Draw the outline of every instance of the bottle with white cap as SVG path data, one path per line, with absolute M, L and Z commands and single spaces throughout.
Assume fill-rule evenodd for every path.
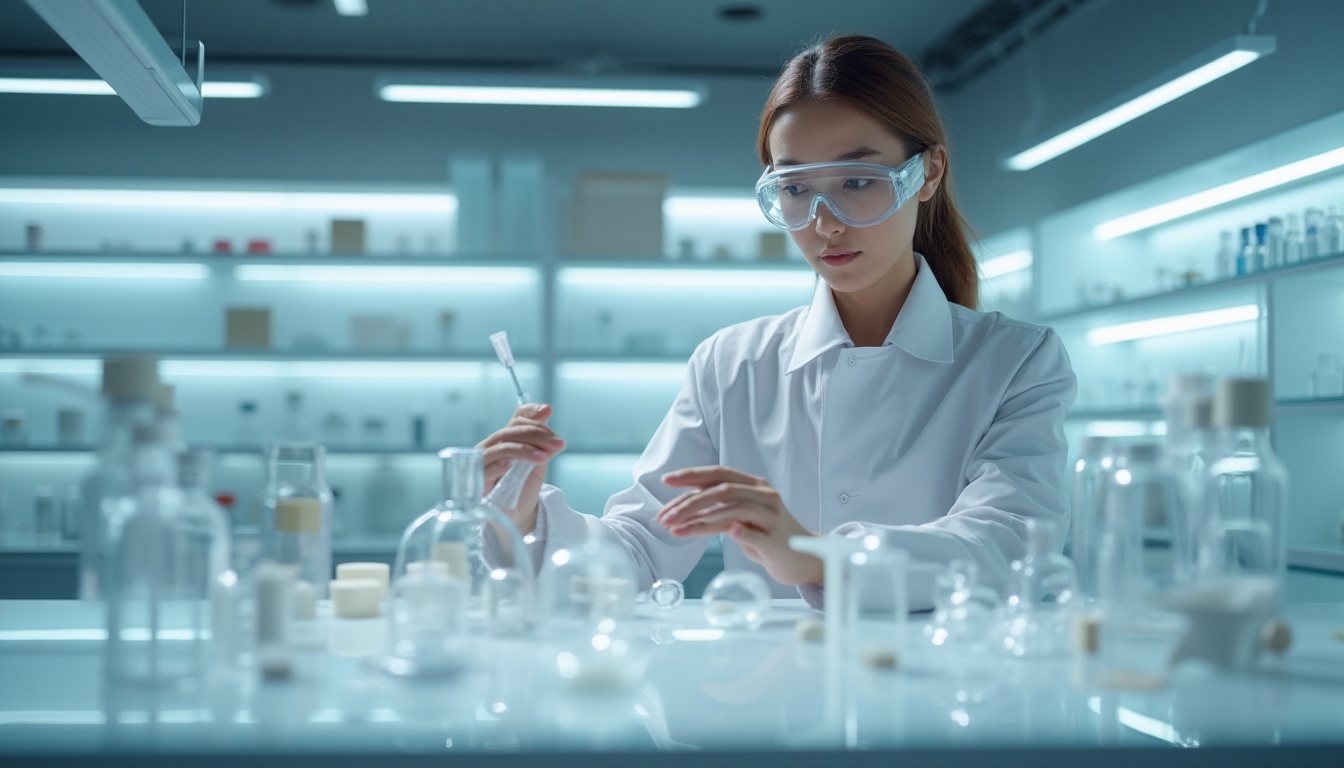
M 1068 552 L 1076 567 L 1079 579 L 1079 590 L 1086 600 L 1096 600 L 1098 595 L 1097 555 L 1101 537 L 1098 497 L 1105 474 L 1112 464 L 1114 447 L 1109 437 L 1090 435 L 1083 440 L 1080 454 L 1073 464 L 1070 482 L 1071 516 Z
M 128 496 L 112 499 L 104 505 L 106 566 L 103 576 L 107 609 L 107 642 L 105 648 L 105 671 L 109 684 L 175 685 L 203 678 L 209 665 L 209 599 L 216 569 L 222 567 L 220 547 L 225 546 L 223 520 L 212 511 L 188 505 L 178 483 L 178 468 L 171 444 L 172 437 L 163 423 L 135 425 L 133 432 L 132 476 L 136 489 Z
M 300 442 L 280 442 L 268 447 L 268 479 L 263 526 L 263 558 L 277 563 L 297 566 L 297 580 L 316 588 L 319 597 L 326 597 L 328 584 L 332 576 L 332 493 L 325 476 L 325 449 L 316 443 Z
M 1277 601 L 1281 602 L 1286 570 L 1286 518 L 1289 481 L 1287 470 L 1272 449 L 1269 434 L 1272 418 L 1272 398 L 1270 381 L 1256 378 L 1231 378 L 1218 381 L 1213 407 L 1213 421 L 1221 436 L 1211 458 L 1205 483 L 1203 518 L 1198 527 L 1199 576 L 1201 581 L 1229 577 L 1272 578 Z
M 133 431 L 137 425 L 151 425 L 155 419 L 155 406 L 159 388 L 157 360 L 150 357 L 106 358 L 102 363 L 102 392 L 104 403 L 104 428 L 94 470 L 82 482 L 79 521 L 80 534 L 79 593 L 83 600 L 100 600 L 100 563 L 105 553 L 102 542 L 104 520 L 102 509 L 105 500 L 128 496 L 133 489 L 132 471 Z

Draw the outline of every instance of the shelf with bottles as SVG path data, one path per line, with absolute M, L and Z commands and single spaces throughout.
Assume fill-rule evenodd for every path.
M 1136 296 L 1206 290 L 1225 282 L 1240 282 L 1239 272 L 1255 276 L 1261 267 L 1271 274 L 1313 269 L 1316 260 L 1344 252 L 1344 219 L 1329 209 L 1344 207 L 1344 112 L 1340 112 L 1041 219 L 1037 227 L 1037 304 L 1041 317 L 1054 317 Z M 1245 227 L 1251 232 L 1251 247 L 1246 254 L 1220 252 L 1220 232 L 1239 232 Z M 1288 222 L 1290 214 L 1300 223 L 1308 210 L 1323 212 L 1314 234 Z M 1255 225 L 1263 223 L 1264 247 L 1256 250 Z M 1271 236 L 1270 221 L 1277 220 Z

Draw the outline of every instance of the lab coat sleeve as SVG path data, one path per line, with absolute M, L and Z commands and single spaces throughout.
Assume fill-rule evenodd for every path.
M 1006 595 L 1010 587 L 1011 563 L 1025 555 L 1027 518 L 1052 520 L 1060 533 L 1065 530 L 1069 512 L 1063 484 L 1068 452 L 1063 425 L 1076 391 L 1076 382 L 1065 348 L 1054 331 L 1046 329 L 1011 379 L 987 429 L 972 450 L 966 465 L 966 484 L 945 516 L 921 525 L 888 526 L 850 522 L 833 530 L 831 535 L 858 536 L 881 530 L 889 544 L 907 550 L 911 565 L 906 581 L 911 611 L 932 609 L 933 586 L 937 576 L 953 559 L 972 560 L 978 568 L 981 584 Z M 820 586 L 804 585 L 799 592 L 811 605 L 820 606 L 824 596 Z
M 660 479 L 665 473 L 689 467 L 718 465 L 720 453 L 713 437 L 719 416 L 717 390 L 713 361 L 715 337 L 703 342 L 691 357 L 683 387 L 633 469 L 633 485 L 611 496 L 601 518 L 572 509 L 559 488 L 547 485 L 541 491 L 536 533 L 529 545 L 537 568 L 558 549 L 576 546 L 594 535 L 619 545 L 636 565 L 641 589 L 648 589 L 657 578 L 674 578 L 684 581 L 707 548 L 709 537 L 678 539 L 654 519 L 660 508 L 685 491 L 668 487 Z

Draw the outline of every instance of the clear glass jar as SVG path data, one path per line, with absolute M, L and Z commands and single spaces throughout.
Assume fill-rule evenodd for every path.
M 135 489 L 131 495 L 110 499 L 104 505 L 107 528 L 104 539 L 108 554 L 104 583 L 107 608 L 107 642 L 105 646 L 105 672 L 110 685 L 187 685 L 205 676 L 209 662 L 209 600 L 218 550 L 224 532 L 217 518 L 185 503 L 183 493 L 177 488 L 174 461 L 159 425 L 135 427 L 133 466 Z
M 525 634 L 533 628 L 536 602 L 530 555 L 515 525 L 498 510 L 483 500 L 484 480 L 482 452 L 475 448 L 449 448 L 441 451 L 444 500 L 417 518 L 404 531 L 393 567 L 389 611 L 389 646 L 382 665 L 389 672 L 400 676 L 421 677 L 456 673 L 472 659 L 473 641 L 483 635 L 502 636 Z
M 1011 564 L 1015 585 L 1008 601 L 1008 625 L 1004 645 L 1009 652 L 1018 657 L 1059 654 L 1068 651 L 1072 617 L 1082 602 L 1078 589 L 1078 577 L 1073 563 L 1059 551 L 1056 525 L 1052 520 L 1033 518 L 1026 521 L 1027 555 Z
M 1097 559 L 1101 536 L 1099 506 L 1102 483 L 1114 460 L 1114 446 L 1109 438 L 1098 436 L 1088 436 L 1083 441 L 1080 454 L 1073 464 L 1070 480 L 1070 503 L 1071 519 L 1069 539 L 1069 554 L 1078 572 L 1080 592 L 1086 600 L 1095 600 L 1098 596 Z
M 1344 369 L 1341 365 L 1340 353 L 1332 351 L 1319 352 L 1317 365 L 1311 373 L 1310 384 L 1310 396 L 1318 398 L 1324 398 L 1344 396 Z
M 263 525 L 263 558 L 277 563 L 297 566 L 297 579 L 312 584 L 320 597 L 326 597 L 331 578 L 332 494 L 325 477 L 325 449 L 316 443 L 275 443 L 268 448 L 268 478 Z

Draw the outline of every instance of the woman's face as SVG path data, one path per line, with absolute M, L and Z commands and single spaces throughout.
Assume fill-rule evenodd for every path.
M 868 227 L 850 227 L 839 221 L 824 204 L 818 205 L 816 218 L 805 228 L 789 233 L 810 264 L 836 293 L 858 293 L 890 286 L 900 291 L 901 276 L 913 269 L 913 239 L 918 207 L 912 199 L 888 219 Z M 908 158 L 902 142 L 879 122 L 844 102 L 811 100 L 790 107 L 777 118 L 769 133 L 769 149 L 775 170 L 795 165 L 837 161 L 858 161 L 896 167 Z M 939 179 L 932 178 L 917 195 L 918 200 L 929 199 Z M 926 175 L 931 170 L 926 157 Z

